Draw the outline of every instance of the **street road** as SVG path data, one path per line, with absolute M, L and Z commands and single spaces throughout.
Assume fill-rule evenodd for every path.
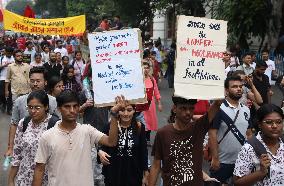
M 3 170 L 3 162 L 4 158 L 3 155 L 7 148 L 7 143 L 9 126 L 10 116 L 6 115 L 1 112 L 0 115 L 0 164 L 1 162 L 0 171 L 0 186 L 6 186 L 7 184 L 7 172 Z M 173 93 L 173 89 L 169 89 L 167 83 L 165 80 L 160 83 L 160 91 L 162 98 L 161 100 L 163 105 L 163 112 L 159 113 L 157 111 L 159 123 L 159 128 L 167 124 L 167 119 L 170 113 L 171 105 L 172 107 L 171 97 Z M 282 94 L 279 91 L 279 90 L 274 87 L 273 86 L 274 95 L 272 101 L 274 103 L 280 106 L 282 98 Z M 151 140 L 153 144 L 154 133 L 151 134 Z M 150 148 L 149 151 L 150 153 Z

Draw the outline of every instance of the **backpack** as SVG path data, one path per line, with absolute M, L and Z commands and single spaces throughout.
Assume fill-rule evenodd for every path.
M 55 127 L 53 126 L 57 123 L 56 122 L 60 120 L 58 116 L 53 114 L 49 120 L 48 122 L 47 129 L 47 130 L 53 127 Z M 26 116 L 24 119 L 23 124 L 23 133 L 25 132 L 27 128 L 30 121 L 31 121 L 31 117 L 30 116 Z
M 251 145 L 253 148 L 258 158 L 261 158 L 259 157 L 263 154 L 266 154 L 267 152 L 264 146 L 256 137 L 256 136 L 253 135 L 248 141 L 247 139 L 247 143 Z M 282 135 L 281 139 L 283 143 L 284 141 L 284 137 Z
M 267 154 L 266 148 L 264 146 L 256 137 L 256 136 L 253 135 L 248 141 L 247 139 L 247 143 L 251 145 L 252 146 L 254 151 L 258 158 L 260 158 L 262 154 Z M 267 175 L 269 178 L 270 174 L 270 168 L 268 168 L 268 172 Z M 281 138 L 282 142 L 284 142 L 284 138 L 282 135 Z

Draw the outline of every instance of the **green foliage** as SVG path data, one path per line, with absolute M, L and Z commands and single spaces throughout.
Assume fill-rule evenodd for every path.
M 72 16 L 76 15 L 85 14 L 87 18 L 87 22 L 90 24 L 97 25 L 102 17 L 103 16 L 107 16 L 111 19 L 115 15 L 120 15 L 123 21 L 127 21 L 134 27 L 141 25 L 146 25 L 153 20 L 154 13 L 155 1 L 159 0 L 143 0 L 145 1 L 137 0 L 48 0 L 50 1 L 42 0 L 36 0 L 36 10 L 42 14 L 45 12 L 49 12 L 49 15 L 44 17 L 55 17 Z
M 67 12 L 66 3 L 67 0 L 36 0 L 35 3 L 35 12 L 36 10 L 37 14 L 41 14 L 43 17 L 48 18 L 66 17 L 67 16 Z
M 103 17 L 101 16 L 112 16 L 113 12 L 114 12 L 115 8 L 114 2 L 110 0 L 80 0 L 82 1 L 74 0 L 68 0 L 67 4 L 67 8 L 68 16 L 73 16 L 78 15 L 85 14 L 87 19 L 87 23 L 90 24 L 97 25 L 99 20 Z
M 12 0 L 7 4 L 6 9 L 20 15 L 23 15 L 24 13 L 24 11 L 27 5 L 30 5 L 31 7 L 33 6 L 33 2 L 30 0 Z
M 227 20 L 228 22 L 228 32 L 233 35 L 232 38 L 236 38 L 243 48 L 249 48 L 248 44 L 246 40 L 252 36 L 259 36 L 263 39 L 268 32 L 274 31 L 273 28 L 275 28 L 273 24 L 272 8 L 273 8 L 270 0 L 237 0 L 239 1 L 231 0 L 220 0 L 219 2 L 215 1 L 211 2 L 211 14 L 213 18 Z

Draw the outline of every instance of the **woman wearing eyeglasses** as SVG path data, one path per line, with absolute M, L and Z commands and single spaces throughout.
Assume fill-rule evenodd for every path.
M 259 186 L 284 186 L 284 145 L 282 137 L 283 121 L 284 116 L 281 108 L 275 105 L 271 104 L 266 104 L 259 108 L 257 112 L 257 120 L 260 131 L 257 135 L 256 138 L 260 143 L 258 147 L 253 147 L 254 145 L 250 143 L 246 143 L 242 148 L 239 154 L 235 164 L 234 177 L 234 181 L 235 185 L 248 186 L 254 185 Z M 259 146 L 262 146 L 265 153 L 256 153 L 261 149 Z
M 8 182 L 9 186 L 19 185 L 22 186 L 28 186 L 32 185 L 35 163 L 34 161 L 38 145 L 39 140 L 43 132 L 47 130 L 48 122 L 52 116 L 48 114 L 48 110 L 49 100 L 47 94 L 42 90 L 38 90 L 30 93 L 27 99 L 27 108 L 29 115 L 31 119 L 28 123 L 27 127 L 24 127 L 24 121 L 26 118 L 21 119 L 17 128 L 16 134 L 14 142 L 13 153 L 11 164 L 12 165 L 9 174 Z M 45 175 L 44 184 L 42 185 L 47 185 L 47 175 Z

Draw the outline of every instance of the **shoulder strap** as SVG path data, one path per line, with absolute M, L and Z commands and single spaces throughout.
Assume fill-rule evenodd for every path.
M 73 68 L 74 67 L 75 61 L 75 59 L 73 59 L 72 64 Z
M 230 130 L 236 138 L 240 143 L 241 145 L 245 145 L 244 144 L 246 140 L 245 138 L 234 124 L 231 123 L 234 123 L 230 117 L 222 110 L 221 111 L 223 114 L 222 120 L 224 121 Z
M 264 146 L 256 137 L 256 136 L 253 135 L 253 136 L 246 142 L 252 146 L 258 158 L 261 158 L 259 157 L 263 154 L 266 154 L 267 152 Z
M 218 143 L 219 144 L 222 142 L 225 137 L 229 132 L 231 129 L 229 126 L 228 129 L 226 131 L 223 136 Z M 238 110 L 233 121 L 233 124 L 231 125 L 234 125 L 237 119 L 239 114 L 239 110 Z
M 58 116 L 54 114 L 53 114 L 49 120 L 48 123 L 47 130 L 55 126 L 56 122 L 60 120 Z
M 30 116 L 26 116 L 23 121 L 23 132 L 22 130 L 23 134 L 26 130 L 30 121 L 31 121 L 31 117 Z

